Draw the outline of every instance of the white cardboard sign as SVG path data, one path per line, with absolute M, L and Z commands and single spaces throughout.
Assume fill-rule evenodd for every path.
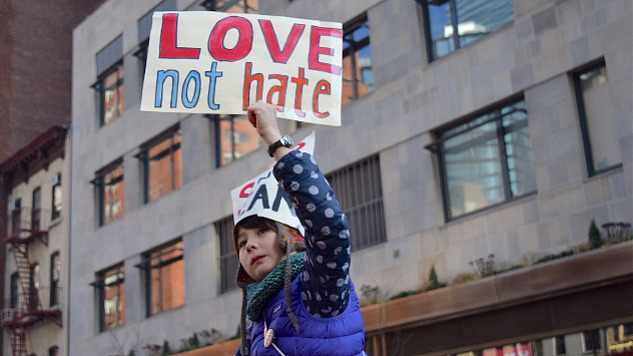
M 277 106 L 279 117 L 320 124 L 339 126 L 341 106 L 342 42 L 342 27 L 340 23 L 309 20 L 285 17 L 213 12 L 209 11 L 185 11 L 181 12 L 154 12 L 152 21 L 141 104 L 141 110 L 150 111 L 192 113 L 243 114 L 251 103 L 262 100 Z

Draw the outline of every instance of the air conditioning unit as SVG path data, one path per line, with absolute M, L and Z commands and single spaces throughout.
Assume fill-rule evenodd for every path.
M 11 308 L 6 308 L 8 309 L 2 309 L 0 312 L 0 322 L 4 324 L 13 320 L 15 315 L 15 309 Z
M 55 174 L 52 178 L 52 185 L 55 185 L 60 183 L 61 175 L 61 174 L 57 173 L 59 174 Z

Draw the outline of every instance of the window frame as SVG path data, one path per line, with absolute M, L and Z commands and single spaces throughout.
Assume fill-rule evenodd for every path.
M 519 95 L 489 106 L 453 123 L 448 124 L 435 130 L 436 141 L 425 147 L 435 155 L 438 169 L 442 206 L 445 222 L 449 222 L 467 217 L 498 206 L 537 194 L 536 184 L 533 191 L 514 196 L 512 191 L 508 160 L 507 147 L 504 137 L 507 133 L 516 132 L 525 127 L 529 127 L 527 108 L 518 108 L 504 114 L 500 112 L 505 108 L 525 101 L 523 95 Z M 498 159 L 500 166 L 500 175 L 503 192 L 503 200 L 454 216 L 451 212 L 450 194 L 447 169 L 445 158 L 444 142 L 450 139 L 467 133 L 482 126 L 494 122 L 496 127 L 494 135 L 498 149 Z M 505 127 L 502 122 L 504 117 L 517 111 L 523 111 L 526 116 L 524 122 L 515 122 Z M 493 113 L 497 114 L 473 125 L 443 137 L 444 133 L 468 123 L 474 122 L 486 115 Z M 480 140 L 486 137 L 481 137 L 474 140 Z
M 90 183 L 94 185 L 96 190 L 97 216 L 97 220 L 98 226 L 103 226 L 119 219 L 125 214 L 125 178 L 124 180 L 125 170 L 122 157 L 95 173 L 95 178 Z M 117 184 L 122 182 L 121 188 L 124 190 L 121 199 L 121 207 L 122 211 L 121 214 L 114 217 L 110 215 L 109 219 L 106 219 L 106 203 L 105 199 L 106 195 L 105 191 L 107 186 Z M 116 177 L 115 180 L 110 181 L 106 184 L 105 177 L 119 169 L 121 169 L 121 175 Z
M 367 13 L 364 13 L 345 24 L 343 28 L 342 40 L 345 44 L 346 40 L 350 45 L 342 50 L 342 61 L 344 64 L 346 56 L 350 56 L 350 64 L 352 95 L 346 104 L 360 98 L 368 95 L 373 92 L 373 81 L 367 94 L 360 95 L 358 85 L 363 82 L 358 77 L 357 71 L 362 74 L 362 69 L 356 61 L 355 53 L 369 46 L 371 52 L 371 32 Z M 354 32 L 363 26 L 367 26 L 368 32 L 368 36 L 357 42 L 353 38 Z M 343 76 L 344 69 L 340 75 Z
M 590 134 L 588 119 L 585 104 L 585 99 L 582 90 L 580 76 L 589 72 L 602 68 L 606 71 L 606 64 L 604 58 L 601 59 L 583 66 L 572 72 L 572 78 L 579 122 L 583 144 L 587 173 L 589 177 L 591 177 L 605 173 L 614 170 L 622 168 L 622 160 L 620 162 L 601 169 L 596 169 L 593 157 L 593 151 Z
M 59 251 L 56 251 L 51 254 L 50 263 L 50 287 L 49 306 L 51 307 L 60 305 L 60 295 L 58 292 L 61 276 L 61 259 Z M 57 267 L 57 263 L 59 263 L 59 270 Z
M 473 43 L 478 42 L 480 38 L 464 44 L 460 44 L 459 23 L 458 21 L 459 17 L 456 0 L 416 0 L 420 6 L 422 11 L 422 18 L 424 31 L 424 36 L 426 44 L 426 51 L 428 62 L 430 63 L 434 61 L 448 56 Z M 431 19 L 429 7 L 431 5 L 436 6 L 446 4 L 447 2 L 450 10 L 451 27 L 452 27 L 451 41 L 454 47 L 454 49 L 446 54 L 445 55 L 436 57 L 434 54 L 434 43 L 431 31 Z M 499 31 L 502 28 L 514 22 L 514 8 L 513 10 L 512 21 L 501 25 L 497 28 L 483 34 L 481 38 L 485 37 L 492 33 Z M 512 0 L 508 0 L 511 7 L 512 5 Z
M 254 152 L 261 148 L 261 141 L 254 128 L 251 132 L 251 137 L 257 145 L 251 149 L 247 149 L 242 152 L 236 149 L 240 143 L 235 140 L 236 134 L 244 133 L 236 129 L 236 119 L 242 118 L 245 119 L 244 126 L 250 129 L 252 128 L 245 115 L 229 114 L 208 114 L 204 116 L 209 120 L 213 121 L 215 135 L 215 154 L 216 168 L 221 168 L 239 159 L 244 155 Z M 224 133 L 222 122 L 229 122 L 231 131 L 230 138 L 230 151 L 224 151 L 223 147 L 228 139 Z M 224 154 L 229 152 L 231 157 L 225 159 Z
M 184 243 L 182 238 L 178 238 L 144 253 L 143 253 L 141 262 L 135 266 L 142 270 L 145 294 L 145 316 L 148 318 L 185 305 L 185 294 L 186 290 L 185 279 L 185 268 L 184 261 L 185 257 L 184 250 Z M 163 297 L 163 291 L 160 285 L 157 290 L 159 303 L 157 310 L 153 309 L 152 299 L 153 293 L 152 269 L 159 268 L 159 274 L 164 266 L 168 266 L 179 261 L 183 261 L 182 272 L 182 304 L 175 305 L 167 308 L 162 305 Z M 180 256 L 171 257 L 166 261 L 160 261 L 161 257 L 176 251 L 180 251 Z M 152 260 L 159 259 L 158 265 L 153 265 Z M 163 282 L 160 275 L 159 284 Z
M 33 189 L 32 194 L 32 199 L 31 222 L 31 229 L 35 231 L 43 229 L 42 208 L 42 191 L 41 186 L 38 186 Z
M 120 326 L 125 325 L 125 310 L 126 306 L 125 299 L 125 268 L 124 263 L 120 263 L 100 271 L 96 273 L 95 280 L 94 282 L 90 283 L 95 289 L 97 303 L 98 317 L 98 331 L 103 332 Z M 117 299 L 116 318 L 116 323 L 110 326 L 106 325 L 106 312 L 105 308 L 106 296 L 106 287 L 114 287 L 115 286 L 117 291 L 115 295 L 119 298 Z M 110 283 L 105 281 L 112 276 L 116 276 L 116 280 Z
M 235 280 L 237 268 L 239 265 L 238 256 L 234 247 L 232 233 L 234 224 L 232 215 L 213 223 L 220 247 L 219 249 L 220 253 L 219 259 L 220 263 L 220 294 L 222 294 L 233 291 L 238 289 Z M 231 266 L 235 266 L 235 268 L 228 268 Z
M 124 87 L 125 70 L 123 64 L 123 57 L 109 68 L 99 75 L 96 82 L 91 86 L 95 91 L 97 98 L 97 103 L 98 127 L 100 128 L 108 125 L 120 118 L 125 111 L 125 107 L 124 94 L 122 95 L 121 91 Z M 106 102 L 105 98 L 106 92 L 105 82 L 109 77 L 116 73 L 117 75 L 115 86 L 117 98 L 116 105 L 116 115 L 106 121 Z
M 134 156 L 139 159 L 142 165 L 143 179 L 143 203 L 147 204 L 160 198 L 178 189 L 183 185 L 182 152 L 182 131 L 178 124 L 157 136 L 145 144 L 141 146 L 141 152 Z M 151 194 L 151 181 L 152 171 L 150 161 L 157 156 L 163 157 L 168 155 L 170 156 L 169 162 L 170 176 L 170 186 L 168 191 L 159 195 L 152 199 Z M 169 148 L 161 151 L 158 155 L 150 156 L 150 151 L 166 142 L 167 140 L 171 141 Z M 180 137 L 179 142 L 174 142 L 176 135 Z M 180 150 L 180 159 L 176 159 L 175 155 L 179 152 Z M 179 161 L 180 167 L 175 167 Z
M 357 251 L 387 242 L 386 221 L 384 207 L 384 198 L 380 165 L 380 157 L 377 153 L 326 175 L 328 182 L 337 195 L 338 201 L 341 209 L 348 218 L 352 251 Z
M 63 205 L 63 193 L 61 183 L 62 175 L 60 171 L 53 177 L 53 184 L 51 190 L 51 220 L 54 221 L 60 218 L 61 216 Z M 57 192 L 59 192 L 59 201 L 57 201 Z M 57 208 L 59 204 L 59 209 Z

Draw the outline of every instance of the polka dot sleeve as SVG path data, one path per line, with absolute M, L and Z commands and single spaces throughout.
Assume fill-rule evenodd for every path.
M 348 303 L 351 286 L 349 275 L 350 259 L 350 239 L 347 220 L 340 208 L 334 192 L 318 167 L 311 155 L 297 151 L 291 151 L 275 165 L 274 174 L 287 193 L 306 231 L 306 253 L 305 268 L 302 278 L 302 297 L 309 312 L 318 317 L 333 317 L 344 311 Z

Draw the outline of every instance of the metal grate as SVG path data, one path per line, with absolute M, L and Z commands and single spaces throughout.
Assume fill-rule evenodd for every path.
M 379 155 L 375 155 L 339 170 L 327 176 L 329 182 L 336 194 L 341 208 L 347 216 L 351 235 L 351 246 L 353 250 L 358 250 L 378 244 L 386 241 L 386 234 Z

